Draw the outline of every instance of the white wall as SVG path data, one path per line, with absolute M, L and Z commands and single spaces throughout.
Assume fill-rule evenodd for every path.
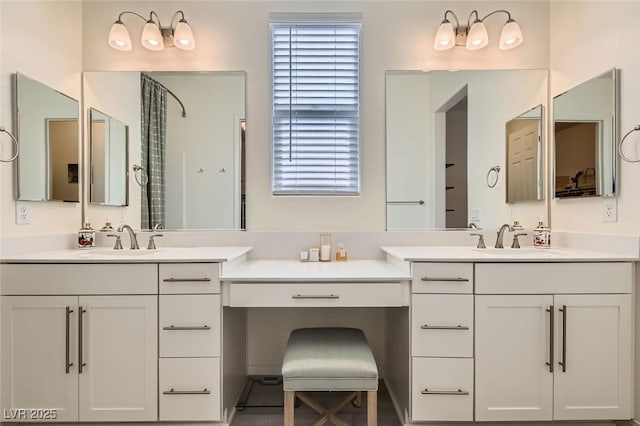
M 134 46 L 132 52 L 119 52 L 108 47 L 106 40 L 111 24 L 123 8 L 121 2 L 94 1 L 83 4 L 84 28 L 84 70 L 246 70 L 247 75 L 247 225 L 249 230 L 385 230 L 385 181 L 384 78 L 387 69 L 510 68 L 548 68 L 548 3 L 536 1 L 498 2 L 330 1 L 218 1 L 213 2 L 187 1 L 126 2 L 127 9 L 146 14 L 152 9 L 158 12 L 162 20 L 167 21 L 177 9 L 183 10 L 194 31 L 198 47 L 190 53 L 169 48 L 162 52 L 148 52 L 137 43 L 142 27 L 138 19 L 124 18 L 131 31 Z M 324 12 L 361 12 L 363 17 L 361 79 L 361 143 L 362 191 L 359 197 L 275 197 L 271 195 L 270 80 L 269 12 Z M 516 50 L 504 52 L 499 50 L 496 43 L 502 23 L 500 18 L 489 18 L 487 24 L 492 42 L 489 47 L 479 52 L 471 52 L 461 49 L 438 53 L 432 49 L 433 37 L 446 9 L 454 9 L 463 20 L 474 7 L 482 13 L 498 8 L 508 8 L 521 25 L 526 35 L 526 42 Z
M 550 95 L 555 96 L 614 67 L 620 69 L 620 128 L 622 135 L 640 122 L 640 48 L 640 34 L 637 30 L 637 21 L 640 16 L 640 1 L 606 1 L 592 2 L 552 1 L 550 5 L 550 62 L 551 74 Z M 602 223 L 601 198 L 551 200 L 551 223 L 553 229 L 568 231 L 584 231 L 620 234 L 638 234 L 640 230 L 640 193 L 637 188 L 637 183 L 640 179 L 640 167 L 636 164 L 621 162 L 619 176 L 618 223 Z M 635 145 L 632 153 L 639 153 L 640 139 L 637 133 L 627 141 L 630 149 Z
M 12 84 L 12 73 L 20 72 L 77 99 L 81 98 L 80 79 L 82 64 L 82 32 L 81 28 L 82 4 L 76 1 L 20 1 L 2 0 L 2 13 L 0 17 L 0 37 L 2 45 L 0 52 L 0 124 L 9 129 L 13 129 Z M 0 234 L 4 236 L 18 235 L 57 234 L 78 230 L 81 220 L 81 203 L 39 202 L 28 202 L 31 212 L 31 225 L 15 225 L 14 172 L 15 163 L 0 163 L 0 203 L 2 207 L 0 223 Z M 4 144 L 6 135 L 2 135 L 2 141 Z

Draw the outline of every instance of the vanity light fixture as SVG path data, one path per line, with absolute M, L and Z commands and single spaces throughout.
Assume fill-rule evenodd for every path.
M 161 51 L 166 47 L 170 47 L 174 46 L 182 50 L 193 50 L 195 47 L 195 41 L 191 28 L 185 19 L 184 14 L 180 9 L 172 16 L 170 27 L 162 27 L 158 14 L 154 11 L 150 11 L 149 20 L 136 12 L 124 11 L 120 13 L 117 20 L 112 24 L 109 36 L 108 42 L 111 47 L 117 50 L 124 51 L 128 51 L 132 50 L 131 38 L 127 29 L 122 20 L 123 15 L 130 14 L 138 17 L 146 22 L 143 28 L 141 40 L 141 44 L 147 49 L 154 51 Z M 181 16 L 177 22 L 176 21 L 177 16 Z
M 486 46 L 489 42 L 488 35 L 484 20 L 490 16 L 497 13 L 506 13 L 507 19 L 501 33 L 499 48 L 503 50 L 508 50 L 519 46 L 523 40 L 523 36 L 520 28 L 516 21 L 512 18 L 509 12 L 505 10 L 496 10 L 489 13 L 480 19 L 477 10 L 473 10 L 470 14 L 466 26 L 461 26 L 455 12 L 448 10 L 444 13 L 444 18 L 438 28 L 434 42 L 434 49 L 440 51 L 448 50 L 456 46 L 465 46 L 467 50 L 477 50 Z M 450 13 L 455 20 L 455 27 L 447 17 Z M 475 14 L 475 20 L 471 21 Z

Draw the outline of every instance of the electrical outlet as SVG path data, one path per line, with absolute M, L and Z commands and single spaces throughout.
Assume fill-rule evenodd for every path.
M 22 224 L 22 225 L 31 223 L 31 209 L 29 205 L 25 203 L 20 202 L 16 202 L 16 224 Z
M 602 222 L 608 223 L 617 222 L 617 198 L 613 197 L 609 198 L 602 198 Z
M 473 221 L 480 221 L 481 219 L 481 209 L 479 208 L 471 208 L 470 211 L 470 220 Z

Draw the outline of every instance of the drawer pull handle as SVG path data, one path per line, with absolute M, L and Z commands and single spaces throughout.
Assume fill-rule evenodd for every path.
M 292 299 L 340 299 L 338 298 L 341 296 L 332 294 L 326 295 L 306 295 L 298 294 L 292 296 Z
M 68 305 L 66 308 L 66 317 L 65 324 L 66 322 L 65 343 L 65 374 L 69 374 L 71 366 L 74 364 L 70 362 L 70 315 L 74 312 Z
M 426 388 L 421 392 L 421 394 L 426 395 L 450 395 L 465 396 L 470 394 L 468 393 L 470 392 L 459 389 L 456 391 L 431 391 Z
M 78 362 L 78 374 L 83 374 L 83 368 L 88 365 L 84 362 L 83 355 L 83 316 L 87 311 L 80 305 L 78 311 L 79 312 L 78 319 L 78 328 L 79 326 L 78 335 L 78 345 L 79 349 Z
M 211 330 L 211 327 L 207 325 L 201 326 L 178 326 L 170 325 L 172 326 L 167 326 L 163 327 L 163 330 L 175 331 L 190 330 Z
M 457 278 L 429 277 L 423 277 L 422 276 L 421 281 L 426 282 L 469 282 L 468 278 L 455 277 Z
M 163 391 L 164 396 L 165 395 L 207 395 L 211 394 L 211 391 L 206 388 L 202 390 L 176 390 L 172 388 L 168 391 Z
M 554 372 L 554 329 L 555 331 L 554 322 L 554 306 L 550 305 L 546 312 L 549 312 L 549 337 L 550 335 L 549 342 L 549 362 L 545 363 L 549 368 L 549 372 L 552 373 Z
M 562 308 L 559 308 L 559 310 L 562 314 L 562 352 L 561 350 L 562 356 L 562 361 L 557 363 L 562 367 L 562 372 L 566 372 L 567 362 L 567 357 L 566 353 L 567 345 L 567 340 L 566 336 L 567 330 L 567 306 L 562 304 Z
M 195 282 L 210 282 L 212 278 L 206 278 L 208 277 L 202 278 L 175 278 L 171 277 L 173 278 L 167 278 L 163 279 L 163 282 L 172 283 L 177 283 L 182 282 L 186 283 Z
M 460 325 L 454 326 L 431 326 L 426 324 L 421 326 L 421 329 L 430 330 L 469 330 L 469 327 Z

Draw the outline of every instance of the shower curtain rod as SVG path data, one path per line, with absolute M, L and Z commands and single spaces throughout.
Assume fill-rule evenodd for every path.
M 184 119 L 186 116 L 186 111 L 184 105 L 180 99 L 169 89 L 163 84 L 145 73 L 146 76 L 152 79 L 165 89 L 180 105 L 182 109 L 182 111 L 181 115 Z

